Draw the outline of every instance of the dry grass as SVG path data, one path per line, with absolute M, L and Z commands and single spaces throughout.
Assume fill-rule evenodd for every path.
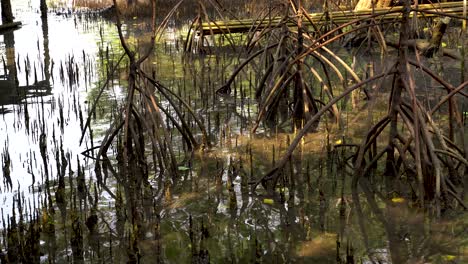
M 149 12 L 146 10 L 150 10 L 149 6 L 151 5 L 150 1 L 146 0 L 135 0 L 131 1 L 125 0 L 117 0 L 118 5 L 124 15 L 132 13 L 133 14 L 138 13 Z M 113 5 L 113 0 L 74 0 L 74 7 L 79 8 L 88 8 L 93 10 L 106 8 Z M 133 4 L 128 3 L 133 1 Z

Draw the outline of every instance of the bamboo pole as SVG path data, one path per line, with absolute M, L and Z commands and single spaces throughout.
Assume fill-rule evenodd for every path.
M 13 23 L 9 23 L 0 25 L 0 31 L 4 31 L 10 29 L 16 28 L 21 26 L 23 24 L 20 22 L 11 22 Z
M 219 21 L 204 23 L 203 22 L 198 32 L 204 35 L 236 33 L 244 33 L 250 31 L 254 26 L 259 30 L 279 23 L 284 18 L 280 17 L 275 17 L 260 22 L 254 19 L 245 19 L 225 21 Z M 367 10 L 335 11 L 329 12 L 329 18 L 333 23 L 342 24 L 350 21 L 354 19 L 362 19 L 372 15 L 379 15 L 378 20 L 392 20 L 401 18 L 402 6 L 394 6 L 396 7 L 384 8 L 376 8 L 373 10 Z M 449 2 L 433 4 L 421 4 L 417 6 L 418 16 L 431 17 L 438 16 L 442 13 L 446 15 L 462 16 L 466 18 L 464 14 L 464 2 L 461 1 L 457 2 Z M 312 23 L 310 22 L 319 24 L 327 21 L 323 13 L 309 13 L 310 20 L 304 20 L 302 25 L 307 26 Z M 296 22 L 292 21 L 286 24 L 291 27 L 297 26 Z M 414 13 L 412 12 L 409 17 L 412 17 Z

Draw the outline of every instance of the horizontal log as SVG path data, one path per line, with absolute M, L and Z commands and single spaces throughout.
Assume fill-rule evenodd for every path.
M 0 25 L 0 31 L 5 31 L 11 29 L 20 27 L 23 24 L 20 22 L 12 22 L 14 23 L 9 23 Z
M 326 23 L 332 23 L 341 24 L 346 23 L 355 19 L 364 19 L 367 17 L 374 15 L 379 15 L 377 21 L 397 19 L 401 17 L 402 6 L 394 6 L 396 7 L 383 8 L 379 8 L 372 10 L 367 10 L 335 11 L 329 12 L 327 17 L 323 12 L 308 14 L 312 22 L 313 23 L 318 25 Z M 269 20 L 265 20 L 261 21 L 253 19 L 248 19 L 224 21 L 218 21 L 206 23 L 202 23 L 201 25 L 194 25 L 194 30 L 205 35 L 218 34 L 241 33 L 249 32 L 254 27 L 259 30 L 269 27 L 273 27 L 280 24 L 283 18 L 281 17 L 276 17 Z M 460 2 L 450 2 L 430 4 L 420 4 L 417 6 L 412 6 L 423 12 L 418 12 L 418 16 L 431 17 L 437 16 L 436 11 L 448 15 L 455 15 L 462 16 L 463 12 L 463 2 L 459 1 Z M 297 25 L 292 21 L 287 23 L 288 26 L 293 27 Z M 307 25 L 311 23 L 307 19 L 303 19 L 303 24 Z M 434 11 L 430 13 L 422 13 L 425 11 Z

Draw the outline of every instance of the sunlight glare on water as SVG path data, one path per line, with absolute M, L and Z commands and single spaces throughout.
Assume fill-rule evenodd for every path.
M 83 79 L 84 72 L 79 73 L 81 77 L 76 84 L 70 85 L 67 81 L 62 82 L 59 77 L 61 64 L 65 68 L 66 62 L 71 60 L 83 67 L 83 51 L 90 62 L 94 61 L 99 36 L 93 31 L 85 30 L 84 26 L 76 19 L 59 16 L 49 13 L 48 20 L 48 28 L 43 26 L 40 15 L 38 11 L 39 1 L 21 0 L 13 0 L 12 4 L 16 21 L 21 21 L 23 26 L 13 32 L 14 46 L 9 48 L 14 55 L 14 59 L 17 64 L 17 77 L 20 88 L 10 87 L 1 87 L 1 93 L 14 94 L 25 87 L 35 83 L 34 68 L 37 72 L 37 81 L 44 85 L 44 91 L 40 97 L 37 93 L 33 93 L 18 101 L 13 100 L 9 103 L 1 106 L 7 112 L 0 116 L 0 148 L 2 152 L 8 150 L 11 161 L 12 188 L 15 192 L 2 191 L 0 195 L 0 205 L 6 213 L 12 211 L 13 197 L 19 189 L 26 199 L 32 198 L 32 179 L 34 173 L 35 185 L 40 185 L 44 171 L 39 148 L 39 140 L 41 125 L 45 120 L 44 133 L 47 139 L 47 143 L 49 166 L 49 177 L 53 180 L 56 176 L 56 169 L 52 162 L 55 158 L 55 152 L 56 144 L 63 142 L 63 149 L 65 153 L 69 153 L 72 164 L 76 163 L 77 155 L 86 148 L 87 142 L 80 146 L 79 141 L 81 130 L 76 106 L 80 104 L 84 107 L 88 88 Z M 0 56 L 6 57 L 5 35 L 0 35 Z M 62 132 L 59 123 L 59 106 L 63 106 L 64 127 Z M 51 76 L 47 81 L 43 70 L 48 56 L 48 63 Z M 28 81 L 26 77 L 26 69 L 28 63 L 30 69 Z M 25 110 L 29 116 L 29 123 L 25 118 Z M 84 116 L 86 116 L 86 109 L 82 109 Z M 12 92 L 4 91 L 11 88 Z M 25 130 L 28 125 L 30 131 Z

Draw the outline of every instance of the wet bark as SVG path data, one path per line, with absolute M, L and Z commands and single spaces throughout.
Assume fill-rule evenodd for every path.
M 409 39 L 405 44 L 410 48 L 419 51 L 423 55 L 430 58 L 434 56 L 441 48 L 442 38 L 445 33 L 449 23 L 450 19 L 448 18 L 443 18 L 438 21 L 432 32 L 432 36 L 430 40 L 420 39 Z M 457 52 L 453 50 L 447 49 L 442 49 L 441 54 L 457 60 L 462 60 L 461 55 Z M 398 48 L 400 47 L 401 43 L 390 39 L 391 40 L 386 40 L 386 44 L 391 47 Z
M 318 108 L 315 103 L 315 99 L 313 98 L 313 94 L 309 92 L 305 83 L 302 75 L 304 71 L 304 60 L 302 59 L 296 63 L 297 67 L 297 71 L 294 77 L 294 109 L 293 114 L 294 122 L 296 129 L 302 129 L 302 128 L 309 118 L 316 114 L 318 110 Z M 301 56 L 304 50 L 304 40 L 303 19 L 303 15 L 302 0 L 297 1 L 298 18 L 297 23 L 298 23 L 297 44 L 296 52 L 297 56 Z M 314 131 L 318 125 L 318 121 L 313 127 L 310 131 Z
M 295 74 L 294 85 L 294 111 L 293 115 L 295 123 L 296 129 L 301 129 L 304 121 L 305 111 L 306 113 L 304 95 L 305 95 L 301 75 L 302 70 L 303 72 L 303 60 L 299 60 L 296 65 L 297 65 L 297 73 Z M 303 40 L 304 40 L 302 28 L 302 17 L 301 2 L 300 0 L 297 2 L 298 10 L 298 32 L 297 51 L 297 56 L 301 55 L 303 51 Z
M 12 14 L 12 9 L 10 0 L 1 0 L 1 10 L 2 22 L 3 24 L 12 23 L 14 19 L 13 12 Z
M 441 44 L 443 35 L 444 35 L 450 21 L 450 18 L 446 17 L 439 20 L 435 27 L 434 26 L 432 37 L 430 41 L 429 40 L 429 45 L 423 52 L 423 54 L 427 57 L 433 57 L 437 51 L 438 51 Z
M 404 82 L 408 83 L 407 63 L 408 53 L 408 47 L 407 45 L 409 37 L 409 22 L 410 4 L 409 0 L 406 0 L 402 15 L 399 42 L 399 48 L 398 75 L 395 77 L 391 94 L 389 112 L 389 119 L 391 120 L 391 124 L 389 140 L 389 147 L 387 153 L 387 157 L 385 170 L 385 174 L 393 180 L 397 176 L 395 170 L 395 144 L 394 140 L 396 139 L 398 132 L 398 108 L 400 107 L 402 95 L 404 88 Z M 422 181 L 420 181 L 421 185 Z

